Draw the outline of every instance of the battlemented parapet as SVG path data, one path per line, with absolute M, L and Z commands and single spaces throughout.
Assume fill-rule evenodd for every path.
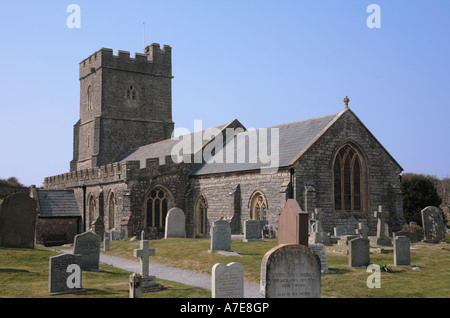
M 145 49 L 145 54 L 136 53 L 134 58 L 130 58 L 130 53 L 126 51 L 119 51 L 115 56 L 112 49 L 103 48 L 83 60 L 79 65 L 80 93 L 80 120 L 74 127 L 74 150 L 71 171 L 75 171 L 90 168 L 98 167 L 114 162 L 124 154 L 136 148 L 170 138 L 174 127 L 172 119 L 172 48 L 166 45 L 161 49 L 159 44 L 152 44 Z
M 83 169 L 62 174 L 45 178 L 44 185 L 46 190 L 66 189 L 78 187 L 83 185 L 90 186 L 101 184 L 124 182 L 131 180 L 137 180 L 147 178 L 157 177 L 162 175 L 175 174 L 183 174 L 187 175 L 194 169 L 194 165 L 199 165 L 192 163 L 174 163 L 170 155 L 164 158 L 164 163 L 160 164 L 160 158 L 150 158 L 146 160 L 146 166 L 140 169 L 140 160 L 130 161 L 118 162 L 98 167 Z M 193 163 L 193 156 L 191 161 Z
M 89 75 L 96 72 L 101 67 L 141 73 L 154 75 L 155 76 L 163 76 L 170 77 L 172 76 L 171 47 L 165 44 L 162 50 L 159 44 L 154 43 L 145 48 L 145 54 L 136 53 L 134 58 L 130 58 L 130 52 L 118 50 L 118 55 L 114 55 L 112 49 L 107 48 L 103 48 L 89 56 L 79 64 L 80 70 L 80 80 Z

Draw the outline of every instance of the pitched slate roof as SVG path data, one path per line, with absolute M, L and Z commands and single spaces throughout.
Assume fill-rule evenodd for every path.
M 38 195 L 40 214 L 40 218 L 70 217 L 81 217 L 75 197 L 73 190 L 38 190 Z
M 245 143 L 238 143 L 237 140 L 250 132 L 245 132 L 236 134 L 233 140 L 229 139 L 224 146 L 222 152 L 218 152 L 212 159 L 210 163 L 205 163 L 192 173 L 192 175 L 202 175 L 240 171 L 253 170 L 268 167 L 276 162 L 260 160 L 259 149 L 261 148 L 263 153 L 268 154 L 270 160 L 271 150 L 271 128 L 277 128 L 279 136 L 279 148 L 278 164 L 276 168 L 281 167 L 286 167 L 292 164 L 341 114 L 341 113 L 331 115 L 277 126 L 257 130 L 253 133 L 263 138 L 258 138 L 257 147 L 249 147 L 249 138 L 247 138 Z M 238 162 L 237 153 L 245 153 L 246 159 Z M 230 151 L 233 152 L 234 160 L 227 162 L 227 155 Z M 267 141 L 267 150 L 260 147 L 264 144 L 264 140 Z M 257 158 L 256 162 L 251 162 L 250 158 Z M 265 129 L 268 135 L 261 135 Z
M 191 142 L 191 147 L 187 147 L 189 151 L 183 152 L 184 155 L 195 154 L 205 146 L 211 140 L 203 140 L 202 136 L 208 129 L 181 136 L 142 146 L 127 153 L 116 161 L 121 162 L 139 160 L 141 168 L 144 168 L 146 164 L 146 160 L 150 158 L 159 158 L 160 164 L 165 164 L 165 157 L 172 155 L 172 149 L 185 138 Z M 211 128 L 216 132 L 215 136 L 231 125 L 242 125 L 236 120 L 232 120 L 230 123 Z M 202 143 L 197 144 L 196 141 L 201 139 Z

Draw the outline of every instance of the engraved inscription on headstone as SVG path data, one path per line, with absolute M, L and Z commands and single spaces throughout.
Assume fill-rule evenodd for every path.
M 262 298 L 317 298 L 321 296 L 321 267 L 319 257 L 306 246 L 298 244 L 283 244 L 277 246 L 266 253 L 262 260 L 261 267 L 260 294 Z
M 243 266 L 239 263 L 234 262 L 224 265 L 219 263 L 214 265 L 212 269 L 212 298 L 244 298 L 244 273 Z

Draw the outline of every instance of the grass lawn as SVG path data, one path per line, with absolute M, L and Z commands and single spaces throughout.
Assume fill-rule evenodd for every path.
M 54 296 L 50 296 L 48 291 L 49 269 L 49 257 L 60 254 L 36 244 L 35 249 L 8 249 L 0 248 L 0 297 L 13 298 L 129 298 L 129 288 L 128 288 L 130 272 L 118 269 L 101 263 L 102 272 L 82 272 L 82 285 L 87 291 L 83 293 Z M 143 298 L 206 298 L 211 296 L 211 291 L 164 280 L 156 280 L 166 288 L 159 292 L 143 294 Z
M 380 265 L 386 265 L 390 271 L 381 271 L 381 288 L 368 288 L 366 284 L 367 279 L 372 273 L 362 269 L 349 268 L 347 255 L 327 252 L 328 266 L 336 274 L 322 275 L 322 295 L 326 297 L 351 298 L 450 298 L 450 245 L 445 243 L 437 244 L 429 244 L 418 242 L 410 245 L 418 250 L 411 250 L 411 262 L 421 269 L 415 272 L 411 267 L 393 267 L 393 254 L 371 253 L 371 262 Z M 150 241 L 150 246 L 156 249 L 156 255 L 150 258 L 150 263 L 163 263 L 170 266 L 211 274 L 212 266 L 217 263 L 239 262 L 243 265 L 246 280 L 259 283 L 260 268 L 263 255 L 278 243 L 276 239 L 260 242 L 244 243 L 238 238 L 232 239 L 232 250 L 240 254 L 240 256 L 226 256 L 215 253 L 209 253 L 210 243 L 209 239 L 181 239 L 172 238 Z M 49 257 L 59 254 L 41 246 L 36 246 L 34 250 L 22 249 L 0 249 L 0 297 L 13 297 L 30 298 L 50 297 L 48 291 L 48 275 Z M 105 271 L 100 273 L 82 272 L 83 287 L 89 290 L 85 293 L 57 297 L 96 298 L 128 298 L 128 290 L 129 272 L 102 264 L 101 268 Z M 173 282 L 157 279 L 166 289 L 160 292 L 144 294 L 143 297 L 156 298 L 209 298 L 211 291 L 187 286 Z M 122 257 L 137 261 L 133 256 L 133 250 L 139 248 L 139 241 L 111 241 L 109 250 L 106 254 Z

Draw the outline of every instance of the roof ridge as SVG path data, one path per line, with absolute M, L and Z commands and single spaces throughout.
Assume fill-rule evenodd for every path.
M 328 115 L 312 118 L 304 120 L 302 120 L 294 122 L 283 124 L 267 127 L 265 128 L 274 128 L 278 127 L 285 126 L 302 123 L 309 121 L 317 120 L 326 118 L 331 117 L 335 117 L 339 115 L 341 113 L 337 113 L 329 115 Z

